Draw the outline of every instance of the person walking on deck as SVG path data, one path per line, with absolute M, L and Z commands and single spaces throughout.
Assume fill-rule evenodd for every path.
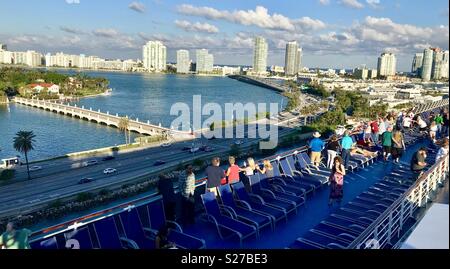
M 392 155 L 395 163 L 399 163 L 400 158 L 403 156 L 403 153 L 406 147 L 405 148 L 404 138 L 402 132 L 399 130 L 395 130 L 397 131 L 394 131 L 392 139 L 393 144 L 392 147 Z
M 350 136 L 350 131 L 348 130 L 346 130 L 344 134 L 344 136 L 341 141 L 342 156 L 343 164 L 346 170 L 348 168 L 348 164 L 350 160 L 351 154 L 351 150 L 354 145 L 354 143 Z
M 383 153 L 384 161 L 387 161 L 392 152 L 392 126 L 389 126 L 386 131 L 386 132 L 383 133 L 382 138 Z
M 343 197 L 343 193 L 344 177 L 346 173 L 342 158 L 340 156 L 336 156 L 333 162 L 332 175 L 331 173 L 330 180 L 330 186 L 329 203 L 328 201 L 329 206 L 332 206 L 333 202 L 336 201 L 339 203 L 341 203 Z
M 321 152 L 324 148 L 325 144 L 323 140 L 321 139 L 320 138 L 321 134 L 317 131 L 313 133 L 313 137 L 315 137 L 310 141 L 309 146 L 311 152 L 310 156 L 312 165 L 318 168 L 321 162 Z
M 339 151 L 340 147 L 340 145 L 338 139 L 336 135 L 333 135 L 330 139 L 330 141 L 328 142 L 326 147 L 327 151 L 327 166 L 330 170 L 332 168 L 334 159 L 337 155 Z

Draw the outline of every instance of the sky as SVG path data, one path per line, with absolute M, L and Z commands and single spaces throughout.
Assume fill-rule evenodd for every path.
M 168 61 L 176 62 L 176 49 L 189 49 L 191 59 L 195 58 L 195 49 L 206 48 L 215 55 L 215 64 L 251 65 L 253 56 L 253 38 L 258 35 L 264 36 L 269 42 L 268 65 L 284 65 L 285 42 L 296 40 L 303 49 L 303 66 L 329 68 L 353 68 L 363 65 L 375 69 L 378 56 L 384 51 L 397 54 L 397 71 L 410 71 L 413 54 L 430 46 L 449 49 L 449 6 L 447 0 L 275 0 L 268 1 L 240 0 L 142 0 L 138 1 L 120 0 L 3 0 L 0 10 L 0 43 L 7 44 L 9 51 L 35 50 L 45 54 L 60 52 L 90 55 L 114 59 L 133 59 L 142 58 L 142 46 L 149 40 L 161 40 L 168 48 Z

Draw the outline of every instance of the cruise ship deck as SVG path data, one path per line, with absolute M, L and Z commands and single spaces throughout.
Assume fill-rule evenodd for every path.
M 423 207 L 432 202 L 433 197 L 442 190 L 444 185 L 448 180 L 448 155 L 435 164 L 437 148 L 425 136 L 414 130 L 405 135 L 407 148 L 398 165 L 391 161 L 385 162 L 379 157 L 353 156 L 344 183 L 344 197 L 342 203 L 329 207 L 328 202 L 329 190 L 328 183 L 329 171 L 323 166 L 319 171 L 310 166 L 305 148 L 301 148 L 271 157 L 276 177 L 270 183 L 261 174 L 251 177 L 249 186 L 245 186 L 241 183 L 230 186 L 221 186 L 217 200 L 211 193 L 205 195 L 204 182 L 200 184 L 196 190 L 196 223 L 182 227 L 166 220 L 161 196 L 155 195 L 144 197 L 98 212 L 38 231 L 34 235 L 31 245 L 35 248 L 153 248 L 156 231 L 166 224 L 172 227 L 169 238 L 179 248 L 196 249 L 201 248 L 216 249 L 287 249 L 364 248 L 400 248 L 399 242 L 417 225 L 418 213 Z M 413 154 L 421 147 L 428 147 L 427 167 L 425 173 L 415 182 L 410 170 L 409 164 Z M 429 109 L 421 113 L 430 113 Z

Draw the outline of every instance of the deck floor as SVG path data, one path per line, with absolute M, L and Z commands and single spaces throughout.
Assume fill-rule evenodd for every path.
M 287 247 L 306 232 L 315 226 L 340 207 L 336 204 L 331 209 L 328 205 L 328 200 L 329 190 L 327 186 L 322 186 L 314 195 L 307 197 L 306 206 L 301 206 L 297 215 L 291 213 L 288 218 L 288 222 L 280 221 L 277 225 L 274 232 L 267 228 L 262 231 L 259 239 L 254 238 L 248 238 L 243 241 L 243 249 L 283 249 Z M 393 162 L 384 163 L 381 159 L 368 167 L 359 170 L 354 173 L 350 173 L 345 177 L 343 206 L 388 174 L 395 166 Z M 237 237 L 232 237 L 226 240 L 220 239 L 216 229 L 212 224 L 197 220 L 196 224 L 188 227 L 183 228 L 185 232 L 196 236 L 205 239 L 207 248 L 212 249 L 236 249 L 240 248 Z M 427 142 L 419 142 L 409 147 L 400 161 L 405 163 L 409 163 L 413 153 Z

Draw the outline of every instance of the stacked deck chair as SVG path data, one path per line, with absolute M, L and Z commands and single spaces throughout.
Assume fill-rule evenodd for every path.
M 254 236 L 258 237 L 258 231 L 256 227 L 234 218 L 232 213 L 228 209 L 224 207 L 220 207 L 216 199 L 215 194 L 211 192 L 200 195 L 206 212 L 202 216 L 206 218 L 206 220 L 214 224 L 216 228 L 221 239 L 229 237 L 224 235 L 225 232 L 231 233 L 231 236 L 236 235 L 239 239 L 241 248 L 243 240 L 249 237 Z
M 233 196 L 233 193 L 230 185 L 226 184 L 219 187 L 219 192 L 222 203 L 220 206 L 225 208 L 229 210 L 232 214 L 234 219 L 238 219 L 239 220 L 247 223 L 256 227 L 260 234 L 261 229 L 269 225 L 271 229 L 274 230 L 275 220 L 272 216 L 267 214 L 258 212 L 241 206 L 237 204 Z
M 239 182 L 232 185 L 232 187 L 235 197 L 234 195 L 236 203 L 239 205 L 253 211 L 271 216 L 274 221 L 277 222 L 282 219 L 285 219 L 287 223 L 287 210 L 283 208 L 277 207 L 267 204 L 261 199 L 256 196 L 250 195 L 246 190 L 242 182 Z
M 266 189 L 272 192 L 277 196 L 288 200 L 292 200 L 296 202 L 297 204 L 301 204 L 303 200 L 304 201 L 305 201 L 305 197 L 304 192 L 297 194 L 296 193 L 287 191 L 278 185 L 276 184 L 271 184 L 274 180 L 274 178 L 269 178 L 264 174 L 257 173 L 256 175 L 259 176 L 259 183 L 262 189 Z
M 136 208 L 132 208 L 130 209 L 126 209 L 118 215 L 119 223 L 118 221 L 119 226 L 124 233 L 125 237 L 126 238 L 136 242 L 136 243 L 140 249 L 155 249 L 155 239 L 153 231 L 143 227 L 141 219 L 138 212 Z
M 97 238 L 99 245 L 100 249 L 138 249 L 139 247 L 135 241 L 126 238 L 119 235 L 117 228 L 118 226 L 113 216 L 108 216 L 96 221 L 89 225 L 91 225 Z
M 274 177 L 270 179 L 271 183 L 276 186 L 276 188 L 284 192 L 291 193 L 298 196 L 305 197 L 314 190 L 311 186 L 307 189 L 301 187 L 297 184 L 295 184 L 295 181 L 290 177 L 281 172 L 278 162 L 274 161 L 272 162 L 271 162 L 273 169 Z
M 263 197 L 270 197 L 285 201 L 294 202 L 296 207 L 298 207 L 304 204 L 305 202 L 305 198 L 303 197 L 279 191 L 274 190 L 274 191 L 269 189 L 271 188 L 268 186 L 267 178 L 265 178 L 263 174 L 258 173 L 252 176 L 252 189 L 254 193 L 258 194 Z
M 308 181 L 314 184 L 317 189 L 322 185 L 328 183 L 332 171 L 322 164 L 318 167 L 315 167 L 309 164 L 305 159 L 306 157 L 309 158 L 309 156 L 305 153 L 301 153 L 296 155 L 295 159 L 293 155 L 286 158 L 288 165 L 286 169 L 290 169 L 294 173 L 303 175 Z

